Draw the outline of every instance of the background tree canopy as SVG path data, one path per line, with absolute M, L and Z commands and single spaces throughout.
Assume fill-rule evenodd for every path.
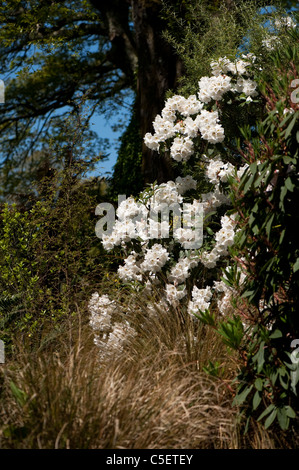
M 49 138 L 63 143 L 63 124 L 67 113 L 71 112 L 75 117 L 84 110 L 86 131 L 94 143 L 96 134 L 88 130 L 88 123 L 94 113 L 114 114 L 119 104 L 123 103 L 128 93 L 135 93 L 135 113 L 139 131 L 134 135 L 139 144 L 135 159 L 136 173 L 140 172 L 140 147 L 142 151 L 142 165 L 143 183 L 155 181 L 162 182 L 174 176 L 167 154 L 159 159 L 141 143 L 144 133 L 152 131 L 152 122 L 163 106 L 166 92 L 177 88 L 183 71 L 183 60 L 178 49 L 165 38 L 166 29 L 174 42 L 182 41 L 182 32 L 187 25 L 203 42 L 213 23 L 217 25 L 221 17 L 240 26 L 237 34 L 233 35 L 234 46 L 238 47 L 247 26 L 240 12 L 249 7 L 251 12 L 268 3 L 264 1 L 234 1 L 228 0 L 208 2 L 146 0 L 114 0 L 30 1 L 8 0 L 0 5 L 0 71 L 6 85 L 6 100 L 0 120 L 2 186 L 21 163 L 31 158 L 34 150 L 42 150 L 48 154 Z M 207 52 L 212 53 L 211 44 L 207 41 Z M 91 146 L 86 153 L 91 156 Z

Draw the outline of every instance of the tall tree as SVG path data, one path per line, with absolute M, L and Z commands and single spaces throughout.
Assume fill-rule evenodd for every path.
M 10 159 L 21 151 L 24 156 L 24 144 L 27 139 L 27 152 L 33 148 L 28 143 L 36 142 L 42 133 L 49 132 L 51 120 L 57 110 L 65 113 L 65 106 L 70 106 L 75 114 L 84 93 L 90 105 L 90 115 L 100 109 L 115 109 L 115 104 L 123 101 L 125 91 L 132 90 L 136 93 L 141 135 L 150 130 L 153 119 L 162 106 L 166 91 L 174 87 L 181 70 L 180 61 L 162 35 L 167 23 L 160 17 L 161 1 L 91 0 L 77 0 L 65 1 L 47 0 L 42 2 L 35 0 L 26 1 L 10 0 L 2 3 L 0 10 L 0 62 L 3 76 L 16 71 L 18 75 L 7 82 L 5 107 L 0 119 L 0 128 L 2 139 L 2 148 Z M 145 181 L 161 180 L 170 177 L 170 166 L 166 160 L 153 161 L 151 153 L 144 148 L 143 169 Z
M 6 0 L 0 4 L 0 73 L 6 84 L 6 100 L 0 119 L 1 150 L 5 162 L 9 161 L 12 168 L 32 151 L 33 144 L 44 145 L 41 136 L 47 137 L 58 112 L 63 116 L 68 106 L 76 116 L 84 95 L 88 118 L 95 112 L 115 112 L 119 103 L 123 102 L 128 91 L 132 89 L 136 96 L 136 117 L 139 123 L 141 136 L 152 130 L 152 121 L 162 108 L 167 90 L 174 90 L 182 73 L 182 61 L 162 33 L 170 23 L 164 10 L 165 4 L 172 7 L 176 15 L 182 20 L 187 19 L 191 9 L 196 5 L 200 6 L 199 15 L 204 7 L 211 17 L 217 16 L 217 12 L 224 6 L 231 15 L 238 17 L 238 5 L 253 3 L 259 6 L 268 2 L 243 0 L 184 1 L 142 0 Z M 173 177 L 173 171 L 167 156 L 157 159 L 149 149 L 143 147 L 142 169 L 145 183 L 155 181 L 161 182 Z M 205 19 L 197 18 L 197 24 L 205 29 Z

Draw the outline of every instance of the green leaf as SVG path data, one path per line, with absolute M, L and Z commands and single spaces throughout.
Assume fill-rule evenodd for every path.
M 253 410 L 256 410 L 258 407 L 260 403 L 262 398 L 259 392 L 260 391 L 256 391 L 254 396 L 253 399 Z
M 290 163 L 294 163 L 295 165 L 296 161 L 296 158 L 292 157 L 288 155 L 287 155 L 283 157 L 283 161 L 285 165 L 289 165 Z
M 295 412 L 291 406 L 288 405 L 285 407 L 287 416 L 291 418 L 295 418 L 296 417 L 296 413 Z
M 278 372 L 276 371 L 270 374 L 270 379 L 273 385 L 274 386 L 276 382 L 278 376 Z
M 287 191 L 293 192 L 295 186 L 290 177 L 288 177 L 285 182 L 285 187 L 289 190 Z
M 193 315 L 205 324 L 215 327 L 216 323 L 215 317 L 214 313 L 210 313 L 208 309 L 204 311 L 199 311 L 200 313 L 198 314 L 194 313 Z
M 275 214 L 273 213 L 270 218 L 266 225 L 266 229 L 267 237 L 269 238 L 272 225 Z
M 265 422 L 265 429 L 268 429 L 271 425 L 275 419 L 277 415 L 277 408 L 274 408 L 270 415 L 268 417 Z
M 233 315 L 233 318 L 226 321 L 221 322 L 217 331 L 222 337 L 224 343 L 233 349 L 238 349 L 242 340 L 244 333 L 244 328 L 242 323 L 239 317 Z
M 255 386 L 258 391 L 262 391 L 263 387 L 263 380 L 261 378 L 257 378 L 255 381 Z
M 26 402 L 28 397 L 27 394 L 16 386 L 13 381 L 10 381 L 10 387 L 13 395 L 16 399 L 19 405 L 22 407 L 24 406 Z
M 281 244 L 283 240 L 285 235 L 286 229 L 283 229 L 280 236 L 279 243 L 280 244 Z
M 233 401 L 233 406 L 236 405 L 240 405 L 244 402 L 251 391 L 253 386 L 253 385 L 250 386 L 245 388 L 241 393 L 236 395 Z
M 254 179 L 252 175 L 251 177 L 249 177 L 244 187 L 244 190 L 243 191 L 245 195 L 251 187 L 252 184 Z
M 260 421 L 261 420 L 271 412 L 275 407 L 275 405 L 274 404 L 270 404 L 261 414 L 258 418 L 257 421 Z
M 280 426 L 282 430 L 284 430 L 288 429 L 289 423 L 289 418 L 287 415 L 287 413 L 285 407 L 281 408 L 278 408 L 277 413 L 277 418 Z
M 255 355 L 253 358 L 254 363 L 255 362 L 257 361 L 257 373 L 260 373 L 263 367 L 265 361 L 264 360 L 264 347 L 265 343 L 263 340 L 260 345 L 259 350 Z
M 298 112 L 296 112 L 293 116 L 293 118 L 287 128 L 284 135 L 284 138 L 287 139 L 291 133 L 294 126 L 296 122 L 296 120 L 298 116 Z
M 252 175 L 254 176 L 256 174 L 257 170 L 257 162 L 253 162 L 249 167 Z
M 284 206 L 283 202 L 286 195 L 288 191 L 286 187 L 287 186 L 283 186 L 281 187 L 280 198 L 280 202 L 279 206 L 284 212 Z
M 279 380 L 282 387 L 286 390 L 288 390 L 289 386 L 289 377 L 287 373 L 286 369 L 279 368 Z M 282 378 L 286 376 L 286 380 L 285 380 Z
M 283 336 L 282 333 L 279 329 L 275 329 L 273 333 L 269 336 L 270 337 L 268 338 L 275 339 L 279 338 Z
M 282 127 L 290 120 L 291 116 L 288 112 L 285 117 L 280 124 L 279 127 Z
M 297 259 L 293 266 L 293 272 L 296 272 L 299 268 L 299 258 L 297 258 Z

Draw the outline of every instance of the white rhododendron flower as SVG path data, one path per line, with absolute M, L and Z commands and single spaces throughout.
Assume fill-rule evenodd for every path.
M 236 215 L 225 215 L 225 207 L 231 204 L 227 190 L 228 179 L 233 176 L 238 182 L 249 167 L 247 162 L 237 166 L 227 161 L 227 146 L 218 145 L 225 141 L 225 132 L 223 116 L 224 105 L 234 106 L 238 102 L 248 107 L 258 94 L 257 84 L 253 79 L 255 56 L 247 54 L 233 60 L 223 57 L 211 62 L 211 76 L 200 77 L 197 93 L 187 97 L 175 95 L 167 99 L 161 113 L 154 118 L 152 131 L 144 134 L 144 144 L 153 151 L 167 153 L 173 160 L 175 171 L 183 170 L 174 180 L 148 186 L 138 199 L 130 197 L 120 202 L 116 213 L 117 217 L 111 233 L 102 235 L 102 245 L 107 251 L 117 247 L 125 253 L 123 263 L 118 269 L 118 276 L 122 282 L 132 282 L 132 288 L 140 289 L 141 281 L 143 295 L 150 297 L 158 291 L 162 294 L 155 306 L 167 314 L 182 303 L 187 307 L 189 314 L 194 315 L 209 308 L 213 295 L 221 315 L 229 314 L 236 292 L 222 281 L 215 281 L 213 286 L 196 287 L 201 272 L 220 267 L 224 257 L 228 257 L 229 249 L 234 244 L 236 229 Z M 113 323 L 113 315 L 118 306 L 107 297 L 94 294 L 89 305 L 91 325 L 97 335 L 95 340 L 104 356 L 121 349 L 125 339 L 136 334 L 128 322 Z M 199 227 L 192 224 L 198 214 L 203 214 L 202 228 L 204 247 L 190 248 L 190 244 L 199 233 Z M 221 211 L 220 228 L 214 232 L 208 229 L 215 213 L 219 216 L 219 207 Z M 285 17 L 276 24 L 276 28 L 294 28 L 291 18 Z M 200 194 L 193 192 L 202 186 L 198 177 L 204 173 L 203 183 L 210 186 L 207 192 Z M 270 35 L 264 39 L 264 47 L 273 48 L 276 40 L 275 35 Z M 203 282 L 210 283 L 210 275 L 202 277 Z M 242 271 L 240 278 L 240 285 L 246 276 Z M 293 111 L 286 108 L 284 114 Z
M 100 359 L 104 360 L 111 357 L 116 355 L 120 355 L 123 350 L 124 344 L 131 338 L 137 335 L 136 330 L 130 326 L 129 322 L 125 321 L 126 322 L 115 322 L 112 328 L 112 331 L 102 337 L 96 335 L 94 341 L 97 346 L 98 346 L 100 354 Z
M 199 90 L 198 96 L 199 100 L 205 103 L 209 103 L 212 99 L 217 101 L 222 99 L 222 96 L 227 92 L 231 90 L 231 77 L 224 75 L 216 75 L 218 76 L 206 77 L 202 77 L 198 83 L 200 91 Z
M 287 28 L 294 29 L 297 27 L 297 23 L 294 21 L 292 17 L 288 16 L 289 17 L 281 17 L 280 19 L 276 19 L 274 23 L 276 28 L 278 29 Z
M 173 142 L 170 148 L 170 154 L 173 159 L 177 161 L 187 161 L 194 152 L 194 150 L 193 141 L 188 137 L 176 137 L 173 141 Z
M 144 142 L 146 146 L 150 149 L 155 151 L 159 151 L 160 147 L 160 143 L 159 139 L 157 135 L 154 135 L 148 132 L 148 133 L 145 134 L 144 138 Z
M 201 262 L 205 267 L 209 269 L 213 269 L 215 267 L 220 256 L 215 250 L 210 251 L 212 252 L 208 252 L 206 251 L 201 254 Z
M 142 279 L 142 274 L 139 266 L 136 260 L 136 253 L 133 253 L 127 257 L 124 261 L 124 266 L 119 266 L 118 271 L 118 275 L 122 281 L 130 281 L 134 280 L 141 281 Z
M 167 301 L 172 305 L 176 306 L 177 304 L 178 306 L 178 301 L 185 297 L 187 295 L 186 286 L 184 285 L 176 286 L 172 284 L 166 284 L 165 288 Z
M 216 185 L 214 191 L 204 194 L 201 195 L 202 202 L 204 211 L 204 215 L 206 216 L 210 213 L 213 212 L 219 207 L 223 205 L 228 205 L 230 202 L 228 196 L 221 192 L 219 188 L 219 185 Z
M 176 285 L 182 284 L 190 275 L 193 268 L 196 267 L 199 262 L 199 258 L 195 255 L 188 258 L 189 257 L 180 258 L 177 263 L 173 266 L 169 274 L 168 275 L 168 280 Z
M 166 248 L 157 243 L 152 246 L 151 248 L 147 249 L 144 257 L 144 261 L 140 264 L 140 268 L 143 272 L 150 271 L 155 273 L 160 271 L 169 259 L 169 254 Z
M 192 315 L 193 314 L 198 314 L 200 310 L 201 311 L 204 311 L 208 309 L 210 305 L 210 301 L 212 296 L 212 291 L 210 286 L 209 288 L 209 286 L 204 289 L 199 289 L 198 287 L 194 286 L 192 292 L 192 300 L 189 302 L 188 307 L 188 313 Z
M 177 177 L 175 181 L 177 190 L 177 192 L 181 195 L 188 191 L 192 189 L 196 189 L 197 183 L 197 182 L 192 176 L 188 175 L 185 177 Z
M 220 158 L 216 158 L 212 160 L 211 160 L 206 170 L 206 175 L 209 181 L 215 185 L 219 183 L 219 181 L 223 182 L 227 182 L 228 176 L 233 176 L 235 172 L 235 167 L 231 164 L 222 162 Z
M 88 306 L 90 314 L 90 323 L 93 330 L 98 331 L 108 331 L 111 327 L 111 314 L 115 311 L 116 305 L 114 301 L 110 300 L 108 296 L 106 295 L 99 296 L 99 293 L 94 293 L 91 298 Z
M 160 185 L 154 186 L 154 192 L 153 196 L 149 199 L 149 203 L 154 212 L 162 209 L 163 204 L 170 205 L 174 203 L 179 203 L 183 202 L 183 198 L 178 192 L 177 188 L 176 183 L 172 181 L 168 181 L 167 183 L 163 183 Z

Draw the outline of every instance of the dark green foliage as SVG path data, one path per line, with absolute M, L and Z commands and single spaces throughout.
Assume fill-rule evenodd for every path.
M 185 96 L 198 93 L 198 80 L 203 76 L 210 76 L 210 65 L 211 61 L 225 56 L 231 59 L 242 53 L 257 52 L 258 46 L 252 51 L 252 43 L 249 39 L 252 35 L 261 37 L 265 36 L 265 30 L 263 26 L 269 15 L 264 11 L 263 15 L 258 14 L 261 8 L 269 4 L 274 5 L 280 3 L 276 1 L 267 2 L 262 0 L 249 1 L 241 0 L 232 2 L 224 0 L 216 1 L 187 0 L 179 7 L 165 0 L 165 13 L 169 19 L 169 28 L 164 34 L 167 39 L 173 46 L 183 61 L 184 67 L 184 73 L 180 81 L 179 93 Z M 181 13 L 182 8 L 185 12 L 183 17 Z
M 0 221 L 0 318 L 1 337 L 7 345 L 14 335 L 24 335 L 24 340 L 37 346 L 46 340 L 48 333 L 58 328 L 62 320 L 77 315 L 78 309 L 85 306 L 96 285 L 100 283 L 108 269 L 109 259 L 95 233 L 96 218 L 94 214 L 95 208 L 100 201 L 97 187 L 100 182 L 79 178 L 81 164 L 74 162 L 72 166 L 56 172 L 51 178 L 44 178 L 39 184 L 39 194 L 27 201 L 27 207 L 14 205 L 5 205 L 2 210 Z
M 121 138 L 117 161 L 113 170 L 113 175 L 109 183 L 109 195 L 113 200 L 117 201 L 118 195 L 121 194 L 137 196 L 143 188 L 143 181 L 141 169 L 142 161 L 142 138 L 140 134 L 140 129 L 135 108 L 134 108 L 131 119 L 127 128 Z
M 246 319 L 247 327 L 241 344 L 234 344 L 232 334 L 229 334 L 231 347 L 240 351 L 243 362 L 238 379 L 239 383 L 237 395 L 234 402 L 243 407 L 248 417 L 254 417 L 263 420 L 266 428 L 275 423 L 283 430 L 287 430 L 298 411 L 298 400 L 299 364 L 297 358 L 292 355 L 292 342 L 299 337 L 299 272 L 298 268 L 299 248 L 298 228 L 299 224 L 298 204 L 299 200 L 299 156 L 298 143 L 299 121 L 298 101 L 292 94 L 292 81 L 298 78 L 298 69 L 296 65 L 298 47 L 294 46 L 272 55 L 272 63 L 271 76 L 266 68 L 258 78 L 262 87 L 265 103 L 265 119 L 256 125 L 256 136 L 249 127 L 243 130 L 247 150 L 241 151 L 249 166 L 239 182 L 231 181 L 233 207 L 238 213 L 238 229 L 236 241 L 231 253 L 246 275 L 241 294 L 242 303 L 239 311 Z M 234 276 L 229 276 L 230 284 L 238 289 L 238 283 Z

